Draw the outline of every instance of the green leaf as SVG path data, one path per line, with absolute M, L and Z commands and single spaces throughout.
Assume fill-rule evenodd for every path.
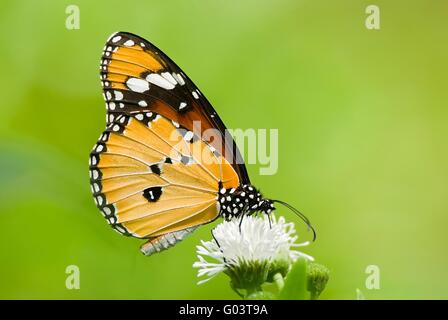
M 307 286 L 307 260 L 301 256 L 293 265 L 291 269 L 286 278 L 283 289 L 279 294 L 279 299 L 286 300 L 303 300 L 308 299 Z

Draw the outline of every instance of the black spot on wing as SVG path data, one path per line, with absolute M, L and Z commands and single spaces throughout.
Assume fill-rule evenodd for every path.
M 150 166 L 151 171 L 156 174 L 160 176 L 161 172 L 161 169 L 160 164 L 154 164 Z
M 152 188 L 148 188 L 143 191 L 143 196 L 150 202 L 156 202 L 160 197 L 162 193 L 162 188 L 160 187 L 150 187 Z

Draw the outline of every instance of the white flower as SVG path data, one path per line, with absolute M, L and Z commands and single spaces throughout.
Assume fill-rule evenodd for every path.
M 277 221 L 272 214 L 270 223 L 268 216 L 261 217 L 245 216 L 240 226 L 241 220 L 237 218 L 230 221 L 224 221 L 213 230 L 214 239 L 210 241 L 201 241 L 202 245 L 197 246 L 198 260 L 192 266 L 198 269 L 198 277 L 207 277 L 197 283 L 201 284 L 209 280 L 221 272 L 227 273 L 232 279 L 234 286 L 244 287 L 243 283 L 246 279 L 235 279 L 244 275 L 250 274 L 252 284 L 257 286 L 269 280 L 271 271 L 277 273 L 279 268 L 289 269 L 290 265 L 301 256 L 309 260 L 315 260 L 310 256 L 294 249 L 310 244 L 309 242 L 295 243 L 298 237 L 293 223 L 286 223 L 284 218 L 280 217 Z M 253 275 L 258 272 L 259 276 Z

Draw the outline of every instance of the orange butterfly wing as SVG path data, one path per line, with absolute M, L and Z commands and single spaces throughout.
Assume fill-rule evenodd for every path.
M 126 32 L 119 32 L 112 35 L 108 40 L 104 49 L 100 67 L 101 77 L 108 115 L 107 122 L 112 122 L 119 114 L 130 114 L 137 111 L 152 111 L 176 122 L 186 129 L 203 134 L 205 130 L 212 128 L 217 129 L 221 134 L 220 139 L 211 139 L 206 141 L 221 154 L 225 156 L 240 178 L 241 183 L 249 184 L 250 182 L 244 162 L 236 145 L 232 139 L 225 139 L 225 132 L 226 128 L 219 116 L 208 101 L 194 84 L 176 64 L 159 49 L 141 37 Z
M 97 206 L 116 230 L 123 234 L 141 238 L 154 237 L 210 222 L 219 215 L 219 207 L 217 196 L 220 186 L 235 187 L 239 186 L 239 179 L 236 173 L 226 159 L 213 151 L 208 144 L 181 127 L 176 127 L 171 120 L 152 112 L 141 112 L 131 115 L 120 115 L 109 125 L 91 152 L 90 164 L 92 189 Z

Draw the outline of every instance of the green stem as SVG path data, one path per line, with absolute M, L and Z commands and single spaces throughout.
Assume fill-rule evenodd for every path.
M 232 289 L 240 298 L 245 299 L 245 296 L 239 292 L 239 291 L 235 286 L 233 282 L 234 281 L 230 281 L 230 285 Z
M 310 294 L 310 300 L 317 300 L 319 296 L 319 293 L 315 291 L 311 291 Z
M 257 293 L 262 291 L 263 290 L 249 289 L 245 291 L 247 292 L 246 293 L 244 299 L 245 300 L 247 300 L 249 296 L 251 296 L 257 294 Z

